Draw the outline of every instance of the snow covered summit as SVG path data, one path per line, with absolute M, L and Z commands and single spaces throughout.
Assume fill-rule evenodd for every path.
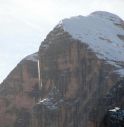
M 108 12 L 98 11 L 91 14 L 87 16 L 80 16 L 74 17 L 67 19 L 62 20 L 61 24 L 59 25 L 63 27 L 64 31 L 68 32 L 74 39 L 78 39 L 79 40 L 83 43 L 87 44 L 92 51 L 95 52 L 98 58 L 103 59 L 108 63 L 114 65 L 117 69 L 118 67 L 117 72 L 121 74 L 122 75 L 124 75 L 124 69 L 123 71 L 124 61 L 124 21 L 117 16 Z

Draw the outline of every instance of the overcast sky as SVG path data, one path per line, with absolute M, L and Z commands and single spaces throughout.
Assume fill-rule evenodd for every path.
M 17 64 L 24 57 L 37 51 L 41 43 L 46 36 L 61 19 L 66 18 L 73 16 L 80 15 L 87 15 L 94 11 L 98 11 L 99 10 L 104 11 L 108 11 L 114 13 L 118 15 L 122 18 L 124 19 L 124 0 L 0 0 L 0 82 L 3 82 L 2 81 Z

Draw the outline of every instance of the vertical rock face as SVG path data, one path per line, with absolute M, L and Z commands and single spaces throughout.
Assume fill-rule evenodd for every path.
M 123 25 L 123 21 L 114 15 L 108 13 L 102 12 L 98 12 L 92 14 L 89 18 L 93 18 L 93 23 L 97 19 L 99 24 L 94 24 L 99 26 L 96 32 L 96 36 L 92 36 L 95 32 L 88 26 L 84 26 L 84 30 L 79 25 L 84 21 L 85 21 L 84 17 L 80 17 L 69 19 L 64 20 L 62 24 L 58 25 L 47 37 L 41 45 L 39 52 L 42 84 L 42 99 L 37 107 L 38 111 L 37 117 L 39 122 L 39 126 L 48 127 L 89 127 L 104 126 L 103 121 L 105 115 L 107 110 L 115 106 L 119 106 L 124 107 L 123 95 L 124 86 L 123 74 L 124 61 L 123 56 L 117 54 L 120 52 L 124 53 L 120 46 L 124 46 L 123 41 L 116 37 L 115 38 L 117 30 L 122 34 L 124 34 Z M 120 49 L 119 51 L 115 45 L 115 47 L 110 47 L 116 43 L 117 41 Z M 111 34 L 108 32 L 108 36 L 103 32 L 110 30 L 109 31 L 115 31 Z M 102 27 L 102 25 L 106 19 L 107 26 Z M 116 72 L 120 70 L 118 69 L 122 69 L 122 74 Z M 86 31 L 91 29 L 91 35 Z M 99 36 L 106 36 L 101 40 Z M 113 42 L 113 36 L 116 40 L 116 42 Z M 86 23 L 91 24 L 91 20 L 89 23 L 87 19 Z M 110 39 L 111 40 L 111 44 L 107 41 Z M 115 53 L 115 58 L 114 56 L 112 51 L 116 52 Z M 123 28 L 118 29 L 118 25 Z M 92 17 L 94 14 L 97 17 Z M 88 37 L 83 36 L 87 34 Z M 98 16 L 101 16 L 100 20 Z M 100 21 L 102 17 L 104 19 Z M 96 42 L 96 48 L 95 45 L 95 40 Z M 117 26 L 114 24 L 118 24 Z M 98 48 L 100 49 L 98 52 Z
M 22 60 L 17 66 L 3 82 L 0 87 L 0 127 L 26 127 L 30 126 L 31 114 L 31 111 L 33 107 L 35 104 L 35 102 L 39 93 L 38 92 L 38 83 L 37 64 L 37 53 L 34 54 L 29 56 Z
M 118 16 L 105 12 L 96 12 L 86 17 L 80 16 L 69 19 L 65 19 L 50 32 L 46 38 L 42 43 L 39 49 L 39 53 L 34 54 L 27 57 L 18 64 L 17 66 L 3 82 L 0 87 L 0 127 L 106 127 L 106 124 L 104 122 L 107 111 L 112 108 L 116 106 L 124 108 L 124 46 L 124 22 Z M 39 74 L 41 83 L 38 86 L 38 72 L 40 72 Z M 38 71 L 37 63 L 39 57 L 39 66 L 40 70 Z M 39 88 L 41 84 L 42 87 L 43 88 Z

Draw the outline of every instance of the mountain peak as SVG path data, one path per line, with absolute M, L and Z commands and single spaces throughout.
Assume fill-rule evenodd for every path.
M 123 20 L 121 19 L 117 16 L 108 12 L 96 11 L 98 12 L 91 13 L 90 15 L 86 16 L 81 16 L 73 17 L 69 19 L 66 19 L 62 20 L 61 24 L 62 28 L 72 36 L 72 38 L 79 40 L 83 43 L 84 43 L 94 52 L 95 52 L 97 57 L 104 60 L 108 63 L 113 65 L 118 68 L 121 69 L 123 68 L 120 64 L 124 66 L 124 37 Z M 124 73 L 124 70 L 123 71 Z

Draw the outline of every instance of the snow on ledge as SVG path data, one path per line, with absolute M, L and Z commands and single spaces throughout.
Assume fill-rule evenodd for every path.
M 115 112 L 121 109 L 118 107 L 113 108 L 115 109 L 108 110 L 114 112 Z
M 44 99 L 39 101 L 37 104 L 41 104 L 45 105 L 48 109 L 54 110 L 58 108 L 57 105 L 57 103 L 55 103 L 53 98 L 46 98 Z
M 35 54 L 32 54 L 24 58 L 24 60 L 29 60 L 30 61 L 37 62 L 38 60 L 38 53 L 33 53 Z

